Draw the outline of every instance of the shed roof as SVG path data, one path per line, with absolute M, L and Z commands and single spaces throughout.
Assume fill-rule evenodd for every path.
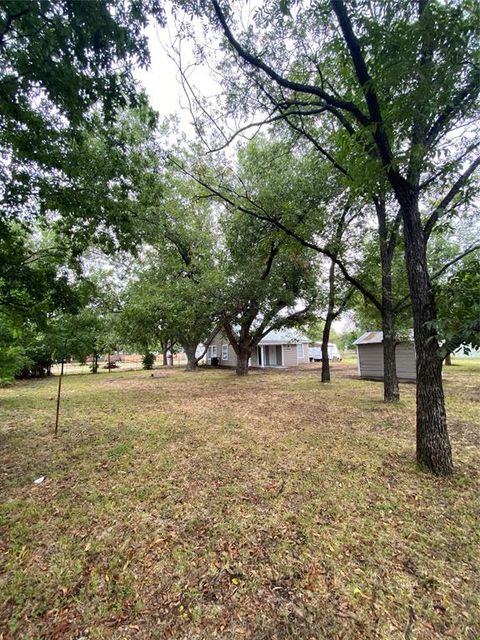
M 371 344 L 379 344 L 383 342 L 383 331 L 371 331 L 365 333 L 361 336 L 353 343 L 354 345 Z
M 310 343 L 310 339 L 294 329 L 282 329 L 280 330 L 270 332 L 260 341 L 259 345 L 276 344 L 308 343 Z
M 383 331 L 371 331 L 365 333 L 356 340 L 353 344 L 356 345 L 381 344 L 383 341 Z M 397 340 L 399 341 L 397 342 L 410 343 L 413 341 L 413 331 L 410 331 Z

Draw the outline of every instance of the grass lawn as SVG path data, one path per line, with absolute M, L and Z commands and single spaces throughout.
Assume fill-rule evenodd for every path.
M 479 427 L 480 361 L 445 369 L 445 386 L 456 473 L 452 479 L 440 479 L 417 472 L 414 463 L 414 385 L 402 385 L 402 400 L 396 407 L 382 404 L 382 384 L 355 380 L 356 367 L 349 362 L 333 365 L 334 382 L 321 386 L 317 364 L 298 371 L 253 372 L 245 379 L 237 379 L 230 371 L 204 370 L 190 375 L 180 370 L 83 375 L 65 377 L 60 438 L 52 438 L 57 379 L 25 382 L 0 391 L 0 638 L 43 639 L 148 638 L 193 640 L 248 638 L 257 640 L 310 639 L 480 639 L 480 560 Z M 45 482 L 36 486 L 32 480 L 44 474 Z

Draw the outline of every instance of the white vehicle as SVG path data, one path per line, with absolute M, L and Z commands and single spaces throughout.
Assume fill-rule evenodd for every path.
M 336 344 L 334 343 L 328 343 L 328 354 L 329 360 L 336 361 L 341 361 L 342 359 L 341 355 Z M 322 351 L 320 346 L 309 347 L 309 358 L 310 362 L 320 362 L 322 359 Z

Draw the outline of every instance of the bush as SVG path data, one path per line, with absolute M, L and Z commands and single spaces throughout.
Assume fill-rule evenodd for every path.
M 25 351 L 26 358 L 22 369 L 16 373 L 16 378 L 20 379 L 33 378 L 39 378 L 51 375 L 51 369 L 53 362 L 51 355 L 47 346 L 39 342 L 28 346 Z
M 15 345 L 11 346 L 0 343 L 0 387 L 13 382 L 15 376 L 26 367 L 32 362 L 25 356 L 24 350 L 21 346 Z
M 148 370 L 152 369 L 156 358 L 155 354 L 154 354 L 150 352 L 146 352 L 144 356 L 143 355 L 142 364 L 144 369 Z

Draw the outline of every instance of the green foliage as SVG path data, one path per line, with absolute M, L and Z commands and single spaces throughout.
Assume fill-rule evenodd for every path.
M 338 226 L 346 203 L 342 199 L 342 190 L 332 173 L 329 166 L 303 148 L 292 150 L 292 144 L 279 136 L 268 138 L 258 135 L 239 151 L 237 170 L 227 173 L 223 167 L 214 169 L 219 187 L 229 207 L 221 219 L 225 236 L 224 247 L 228 287 L 227 319 L 232 327 L 239 326 L 238 339 L 243 330 L 255 344 L 266 330 L 298 325 L 314 318 L 314 310 L 327 308 L 329 296 L 329 262 L 317 247 L 335 253 L 342 253 L 344 244 L 338 234 Z M 345 285 L 339 278 L 335 278 L 337 301 L 345 294 Z
M 150 12 L 161 10 L 156 0 L 113 3 L 108 0 L 96 2 L 56 3 L 16 1 L 7 4 L 0 12 L 0 21 L 3 25 L 0 82 L 0 148 L 2 152 L 0 167 L 0 189 L 3 207 L 0 216 L 0 252 L 7 255 L 1 265 L 10 265 L 10 270 L 0 271 L 0 278 L 7 282 L 16 268 L 15 256 L 24 240 L 25 229 L 29 231 L 39 218 L 45 226 L 63 232 L 64 254 L 78 254 L 94 239 L 109 251 L 121 244 L 132 246 L 132 215 L 145 207 L 145 201 L 139 202 L 143 184 L 157 168 L 152 161 L 154 115 L 138 92 L 133 80 L 131 66 L 133 62 L 146 64 L 148 57 L 145 38 L 142 34 Z
M 117 119 L 106 123 L 96 113 L 90 124 L 86 124 L 77 137 L 75 142 L 67 147 L 64 159 L 65 168 L 59 177 L 48 175 L 41 180 L 40 191 L 41 209 L 46 212 L 44 220 L 65 237 L 71 238 L 77 254 L 93 243 L 110 253 L 120 250 L 134 252 L 145 238 L 151 238 L 156 231 L 150 214 L 157 209 L 163 190 L 161 172 L 160 150 L 155 139 L 156 116 L 145 103 L 140 108 L 127 110 L 118 115 Z
M 156 357 L 154 353 L 150 352 L 147 351 L 144 355 L 142 359 L 142 363 L 143 369 L 147 370 L 151 370 L 152 369 L 155 362 Z
M 338 336 L 337 341 L 338 346 L 340 351 L 351 350 L 355 348 L 353 343 L 362 333 L 358 330 L 348 330 Z
M 142 350 L 163 349 L 168 345 L 197 345 L 209 337 L 218 319 L 223 278 L 217 257 L 217 239 L 210 201 L 200 197 L 199 188 L 193 181 L 177 175 L 171 169 L 164 178 L 164 191 L 157 210 L 150 213 L 151 220 L 155 220 L 156 241 L 150 244 L 142 259 L 138 261 L 137 272 L 125 293 L 123 307 L 119 322 L 119 332 L 131 346 Z
M 411 309 L 409 299 L 409 291 L 403 251 L 402 239 L 400 237 L 388 271 L 391 279 L 392 316 L 394 330 L 400 333 L 412 328 Z M 371 292 L 381 302 L 383 294 L 382 287 L 382 269 L 379 243 L 376 231 L 369 231 L 365 230 L 358 262 L 356 275 L 361 281 L 365 288 Z M 382 330 L 382 312 L 358 291 L 352 299 L 352 305 L 354 309 L 356 322 L 362 332 L 372 330 Z
M 231 333 L 239 343 L 256 344 L 270 330 L 297 326 L 312 318 L 317 294 L 316 278 L 317 272 L 313 254 L 265 223 L 235 210 L 230 210 L 221 219 L 224 236 L 224 257 L 222 261 L 226 276 L 225 300 L 223 318 Z
M 152 13 L 161 19 L 161 6 L 157 0 L 141 0 L 136 2 L 104 0 L 93 2 L 70 2 L 66 0 L 50 3 L 39 0 L 13 0 L 3 4 L 0 13 L 1 46 L 0 51 L 0 147 L 8 152 L 13 163 L 12 182 L 19 189 L 29 181 L 27 166 L 31 163 L 57 169 L 61 150 L 59 142 L 66 139 L 64 133 L 72 134 L 79 124 L 83 123 L 92 106 L 100 107 L 107 118 L 111 117 L 115 110 L 136 99 L 137 89 L 132 73 L 133 64 L 147 65 L 149 58 L 146 38 L 143 32 Z
M 437 325 L 440 336 L 443 341 L 441 352 L 442 358 L 462 346 L 468 352 L 471 347 L 478 349 L 480 345 L 480 259 L 476 256 L 471 256 L 463 261 L 461 266 L 437 285 L 438 320 Z
M 25 227 L 14 222 L 0 227 L 3 232 L 0 236 L 0 377 L 4 380 L 10 380 L 15 376 L 45 375 L 49 372 L 52 361 L 52 354 L 57 351 L 59 339 L 57 321 L 62 314 L 76 314 L 84 306 L 94 291 L 93 283 L 80 275 L 77 261 L 73 260 L 69 247 L 63 247 L 58 236 L 51 232 L 43 232 L 38 227 L 29 233 Z M 66 266 L 69 261 L 73 268 Z
M 146 108 L 125 112 L 118 122 L 104 124 L 97 118 L 95 128 L 85 132 L 69 146 L 69 174 L 43 175 L 40 196 L 49 212 L 34 224 L 15 221 L 0 221 L 0 306 L 16 329 L 15 349 L 8 358 L 9 377 L 23 369 L 23 374 L 44 370 L 51 358 L 47 354 L 58 347 L 49 343 L 56 332 L 67 336 L 71 354 L 83 361 L 90 353 L 113 349 L 117 338 L 112 334 L 113 316 L 106 325 L 105 318 L 97 316 L 93 308 L 76 316 L 94 297 L 95 284 L 81 276 L 83 265 L 81 252 L 94 242 L 107 252 L 116 251 L 123 246 L 133 252 L 144 237 L 152 235 L 153 226 L 139 222 L 139 213 L 148 212 L 153 201 L 157 204 L 161 191 L 157 148 L 150 140 L 152 123 L 150 109 Z M 41 332 L 49 336 L 45 354 L 40 358 L 37 347 L 31 346 L 31 335 Z
M 336 225 L 346 201 L 344 185 L 330 165 L 305 145 L 296 144 L 279 131 L 278 134 L 269 137 L 258 135 L 239 151 L 238 164 L 238 178 L 234 186 L 240 204 L 257 213 L 273 219 L 305 240 L 333 248 Z M 354 235 L 355 227 L 351 226 L 350 233 Z
M 52 364 L 54 363 L 52 348 L 52 344 L 54 336 L 46 332 L 40 332 L 31 336 L 30 340 L 25 346 L 25 353 L 26 361 L 21 369 L 15 376 L 19 378 L 36 377 L 43 377 L 50 374 Z
M 18 320 L 10 314 L 0 311 L 0 385 L 11 382 L 15 374 L 20 371 L 28 362 L 24 347 L 22 346 L 20 338 L 20 333 L 18 325 Z
M 78 282 L 78 286 L 72 286 L 72 282 L 78 274 L 78 263 L 73 259 L 70 245 L 63 245 L 61 239 L 54 233 L 41 230 L 38 226 L 29 231 L 24 226 L 14 222 L 2 225 L 0 221 L 0 303 L 3 307 L 27 314 L 31 319 L 56 309 L 72 309 L 81 304 L 81 299 L 87 294 L 88 285 Z
M 98 364 L 98 356 L 109 353 L 119 348 L 120 340 L 117 324 L 119 304 L 114 286 L 109 280 L 109 272 L 99 271 L 91 276 L 91 281 L 95 286 L 95 290 L 85 306 L 77 314 L 63 314 L 58 317 L 56 323 L 56 330 L 58 337 L 59 353 L 65 354 L 65 357 L 71 357 L 81 362 L 85 362 L 88 357 L 92 357 L 92 370 L 95 374 Z
M 25 253 L 17 256 L 17 270 L 12 272 L 12 278 L 1 281 L 4 302 L 0 309 L 0 378 L 5 381 L 17 377 L 35 377 L 48 375 L 55 359 L 74 357 L 83 362 L 88 356 L 112 350 L 118 340 L 115 331 L 114 294 L 108 289 L 108 278 L 105 272 L 87 277 L 67 269 L 63 264 L 64 257 L 51 236 L 36 234 L 37 250 L 29 254 L 29 241 L 24 244 Z M 7 265 L 8 270 L 14 265 Z
M 478 144 L 480 77 L 480 17 L 477 3 L 465 0 L 453 3 L 431 2 L 412 3 L 407 0 L 332 2 L 325 0 L 311 5 L 298 3 L 290 13 L 288 3 L 262 3 L 245 28 L 242 14 L 218 2 L 215 15 L 202 13 L 230 43 L 217 67 L 222 76 L 226 99 L 221 105 L 218 95 L 208 111 L 202 102 L 201 124 L 214 114 L 218 121 L 234 112 L 248 122 L 262 112 L 280 137 L 289 141 L 295 152 L 287 155 L 287 162 L 298 165 L 298 148 L 310 144 L 320 158 L 327 159 L 351 200 L 369 203 L 382 196 L 406 212 L 404 194 L 409 187 L 424 218 L 416 228 L 419 246 L 429 244 L 431 235 L 422 231 L 433 211 L 432 227 L 458 223 L 454 216 L 462 215 L 475 199 Z M 288 221 L 291 229 L 303 231 L 308 209 L 315 207 L 301 183 L 284 179 L 289 173 L 281 171 L 281 149 L 270 157 L 277 183 L 274 193 L 282 193 L 281 202 L 289 203 L 289 191 L 307 205 L 297 214 L 280 209 L 280 218 Z M 379 289 L 378 231 L 359 274 L 378 293 Z M 407 294 L 404 265 L 396 256 L 394 263 L 394 290 L 398 302 Z M 268 165 L 253 147 L 261 147 L 256 138 L 245 155 L 252 155 L 262 179 Z M 328 191 L 328 180 L 320 169 L 309 193 Z M 415 306 L 419 315 L 428 314 L 429 305 L 425 301 Z M 190 13 L 200 13 L 197 3 L 182 3 Z M 224 143 L 220 124 L 213 137 L 216 144 Z M 402 326 L 410 321 L 408 309 L 397 320 Z M 222 9 L 231 34 L 217 18 Z M 470 164 L 473 173 L 459 178 Z M 368 309 L 368 315 L 377 316 L 379 311 Z M 409 264 L 419 260 L 422 250 Z M 358 258 L 350 251 L 349 260 Z M 301 172 L 303 178 L 314 173 Z
M 45 2 L 41 0 L 13 0 L 0 6 L 0 195 L 2 206 L 0 213 L 0 281 L 2 377 L 10 378 L 14 373 L 47 370 L 51 359 L 51 341 L 59 315 L 78 313 L 89 293 L 79 291 L 80 253 L 95 240 L 106 251 L 135 247 L 141 237 L 137 220 L 132 221 L 147 205 L 141 194 L 154 192 L 143 187 L 157 173 L 152 132 L 156 120 L 139 91 L 132 74 L 133 65 L 148 64 L 147 40 L 143 32 L 152 14 L 162 21 L 162 9 L 158 0 L 100 0 L 93 2 Z

